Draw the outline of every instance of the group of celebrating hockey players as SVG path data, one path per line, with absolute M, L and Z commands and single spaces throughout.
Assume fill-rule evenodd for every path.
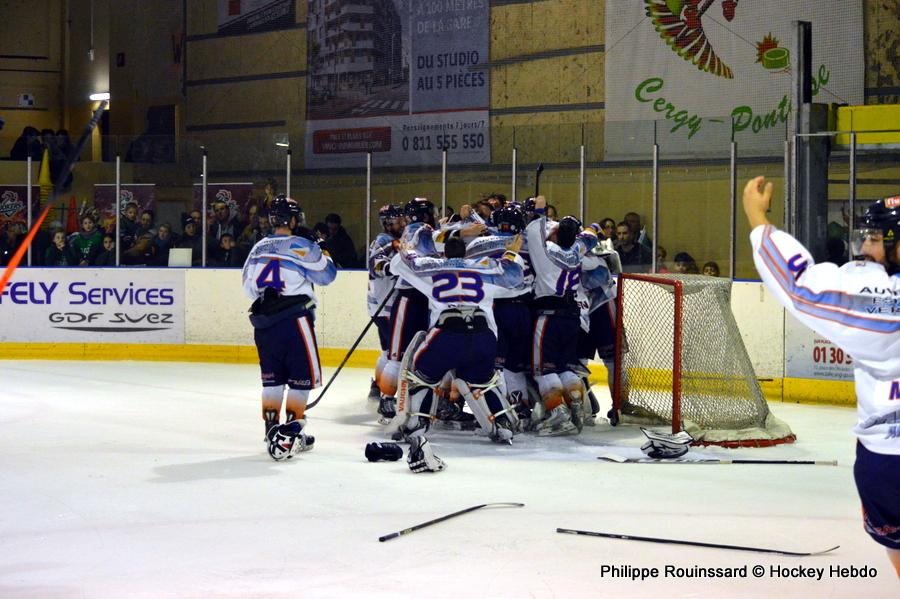
M 583 229 L 579 219 L 568 215 L 557 222 L 546 218 L 546 199 L 540 196 L 518 204 L 496 194 L 475 208 L 461 207 L 459 220 L 436 225 L 434 204 L 420 197 L 401 207 L 387 204 L 378 212 L 383 229 L 368 249 L 369 313 L 377 325 L 382 350 L 369 398 L 378 402 L 378 412 L 394 438 L 409 441 L 408 463 L 412 472 L 441 471 L 445 463 L 432 452 L 425 435 L 434 422 L 479 429 L 493 442 L 510 443 L 514 435 L 528 430 L 542 436 L 578 434 L 585 424 L 592 424 L 599 409 L 587 386 L 587 361 L 597 354 L 610 366 L 614 351 L 614 280 L 611 275 L 620 271 L 617 255 L 609 243 L 599 243 L 597 225 Z
M 553 221 L 547 217 L 545 198 L 538 196 L 520 204 L 495 196 L 473 208 L 463 207 L 456 221 L 436 224 L 434 205 L 423 197 L 379 210 L 383 230 L 368 249 L 368 309 L 377 326 L 382 350 L 370 395 L 390 433 L 409 442 L 408 465 L 413 472 L 437 472 L 446 468 L 424 436 L 436 421 L 480 429 L 492 442 L 509 443 L 515 435 L 529 430 L 543 436 L 578 434 L 600 411 L 587 383 L 587 361 L 597 356 L 613 371 L 615 274 L 621 271 L 618 255 L 594 224 L 586 228 L 572 215 Z M 747 184 L 744 195 L 755 261 L 765 284 L 793 315 L 853 354 L 859 415 L 856 477 L 867 532 L 886 549 L 900 576 L 900 486 L 893 482 L 900 471 L 898 348 L 900 329 L 896 300 L 900 293 L 900 196 L 873 202 L 855 236 L 852 262 L 840 268 L 828 263 L 816 265 L 808 251 L 788 235 L 774 228 L 765 217 L 773 188 L 760 177 Z M 295 201 L 279 195 L 269 212 L 274 233 L 255 244 L 243 268 L 244 289 L 253 302 L 251 313 L 262 376 L 262 409 L 270 455 L 278 461 L 312 448 L 315 439 L 305 432 L 308 391 L 319 386 L 322 378 L 314 329 L 315 297 L 313 285 L 328 285 L 336 276 L 335 264 L 302 229 L 302 214 Z M 286 421 L 279 420 L 284 404 Z

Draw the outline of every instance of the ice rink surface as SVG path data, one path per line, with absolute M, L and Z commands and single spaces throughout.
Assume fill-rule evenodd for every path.
M 517 437 L 514 446 L 497 446 L 471 433 L 445 432 L 431 435 L 437 453 L 449 463 L 444 473 L 412 475 L 404 462 L 368 463 L 362 454 L 366 442 L 384 438 L 366 401 L 369 371 L 344 370 L 319 406 L 309 412 L 309 432 L 317 437 L 315 451 L 278 464 L 265 451 L 255 366 L 208 364 L 4 361 L 0 369 L 0 597 L 300 597 L 559 597 L 900 597 L 900 587 L 883 550 L 864 534 L 852 472 L 854 410 L 772 403 L 773 411 L 799 435 L 797 444 L 765 449 L 701 450 L 708 454 L 767 459 L 838 459 L 840 466 L 672 465 L 602 463 L 595 458 L 615 446 L 639 447 L 643 437 L 637 428 L 600 426 L 570 438 Z M 798 558 L 557 534 L 558 527 L 804 551 L 842 546 L 827 556 Z M 377 537 L 476 504 L 499 501 L 524 502 L 526 508 L 477 511 L 384 544 Z M 667 564 L 679 568 L 748 567 L 747 579 L 665 577 Z M 641 581 L 603 575 L 603 566 L 658 568 L 660 577 Z M 831 566 L 877 569 L 876 578 L 837 578 L 830 573 Z M 796 577 L 800 568 L 824 568 L 822 579 Z M 770 575 L 773 566 L 796 569 L 784 579 Z M 762 579 L 749 573 L 756 564 L 765 567 Z

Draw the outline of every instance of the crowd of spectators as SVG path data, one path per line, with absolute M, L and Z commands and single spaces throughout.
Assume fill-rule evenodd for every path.
M 642 223 L 639 214 L 629 211 L 619 223 L 610 218 L 604 218 L 599 223 L 603 236 L 613 239 L 613 246 L 618 251 L 624 273 L 649 273 L 653 268 L 652 260 L 653 242 Z M 656 273 L 701 274 L 716 277 L 720 276 L 720 268 L 715 261 L 707 261 L 700 270 L 696 261 L 689 253 L 684 251 L 676 253 L 671 267 L 666 261 L 668 254 L 664 247 L 657 245 Z
M 73 180 L 71 171 L 64 182 L 59 182 L 58 178 L 67 160 L 74 151 L 74 146 L 67 130 L 61 129 L 54 132 L 51 128 L 40 130 L 31 126 L 26 126 L 13 145 L 10 152 L 9 159 L 15 161 L 25 161 L 30 156 L 35 163 L 40 164 L 46 149 L 48 155 L 51 179 L 54 184 L 60 183 L 60 192 L 69 189 Z

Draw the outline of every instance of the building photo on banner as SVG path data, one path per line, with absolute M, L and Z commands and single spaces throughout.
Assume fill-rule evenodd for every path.
M 819 103 L 861 104 L 864 100 L 863 15 L 861 1 L 811 2 L 804 0 L 755 0 L 751 2 L 692 2 L 684 0 L 608 0 L 606 16 L 606 51 L 605 146 L 607 158 L 625 158 L 648 154 L 648 147 L 658 140 L 662 154 L 671 157 L 721 153 L 733 136 L 743 155 L 781 155 L 784 136 L 791 113 L 791 73 L 795 68 L 793 20 L 812 22 L 812 59 L 813 101 Z M 653 129 L 645 124 L 656 120 L 656 140 Z
M 437 2 L 426 0 L 375 0 L 365 3 L 344 3 L 325 0 L 310 0 L 307 19 L 308 51 L 306 150 L 306 168 L 357 167 L 365 164 L 366 152 L 373 152 L 373 161 L 380 167 L 439 163 L 445 148 L 454 164 L 490 163 L 489 106 L 489 3 L 485 0 L 465 2 Z

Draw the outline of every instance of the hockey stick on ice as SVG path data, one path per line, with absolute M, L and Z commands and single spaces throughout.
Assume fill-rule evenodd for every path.
M 393 295 L 396 288 L 390 291 L 382 302 L 378 307 L 375 313 L 371 318 L 350 349 L 317 398 L 306 406 L 306 410 L 312 409 L 319 403 L 337 376 L 349 359 L 352 354 L 355 350 L 379 315 L 384 307 Z
M 492 503 L 476 505 L 441 517 L 418 524 L 406 529 L 379 537 L 379 542 L 384 542 L 402 536 L 406 535 L 421 529 L 447 520 L 482 508 L 499 507 L 524 507 L 525 503 L 507 502 L 502 502 L 498 503 Z
M 710 548 L 734 550 L 802 557 L 826 554 L 839 548 L 839 545 L 831 548 L 815 552 L 795 552 L 772 549 L 730 545 L 709 543 L 671 539 L 666 539 L 610 533 L 577 530 L 561 528 L 557 528 L 557 532 L 561 533 L 627 540 L 694 546 Z
M 109 102 L 104 99 L 93 114 L 90 120 L 59 174 L 44 209 L 19 247 L 12 257 L 8 265 L 0 277 L 0 292 L 1 294 L 28 249 L 41 225 L 45 219 L 56 198 L 57 190 L 68 177 L 74 165 L 92 131 L 99 121 Z M 28 185 L 32 185 L 29 180 Z
M 837 460 L 768 460 L 746 459 L 722 459 L 712 458 L 690 459 L 666 459 L 638 458 L 628 458 L 612 454 L 604 454 L 596 459 L 618 463 L 661 464 L 715 464 L 719 465 L 742 464 L 775 465 L 811 465 L 838 466 Z

